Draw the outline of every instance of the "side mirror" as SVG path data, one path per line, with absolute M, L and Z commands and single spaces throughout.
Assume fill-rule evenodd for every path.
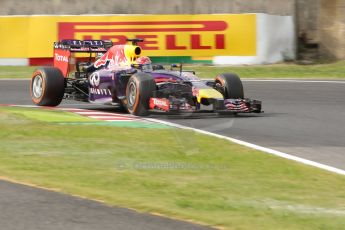
M 175 68 L 180 68 L 180 70 L 178 71 L 182 72 L 182 63 L 177 64 L 175 63 L 174 63 L 169 66 L 171 66 L 170 70 L 173 70 Z

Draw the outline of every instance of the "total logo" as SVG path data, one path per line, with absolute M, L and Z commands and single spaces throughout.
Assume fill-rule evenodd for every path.
M 100 77 L 98 72 L 96 72 L 92 74 L 89 79 L 90 85 L 94 87 L 98 87 L 100 83 Z
M 150 109 L 159 109 L 165 111 L 169 111 L 170 103 L 168 99 L 164 98 L 150 98 L 150 102 L 149 105 Z
M 68 62 L 68 57 L 66 56 L 60 55 L 56 53 L 55 54 L 55 58 L 57 61 Z
M 164 99 L 152 98 L 154 104 L 158 106 L 165 106 L 163 107 L 169 106 L 168 100 Z

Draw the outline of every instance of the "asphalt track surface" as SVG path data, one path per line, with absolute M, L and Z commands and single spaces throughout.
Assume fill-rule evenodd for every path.
M 247 114 L 235 116 L 231 115 L 222 116 L 209 114 L 173 116 L 159 115 L 152 115 L 151 117 L 231 137 L 307 159 L 345 170 L 345 81 L 339 82 L 333 82 L 305 81 L 301 82 L 291 81 L 258 81 L 244 81 L 245 96 L 262 100 L 265 113 L 261 114 Z M 123 223 L 125 226 L 117 229 L 158 229 L 162 226 L 160 221 L 167 222 L 162 229 L 198 229 L 199 226 L 186 224 L 184 228 L 175 228 L 175 223 L 168 219 L 161 219 L 147 215 L 143 217 L 139 216 L 137 221 L 129 221 L 128 210 L 121 209 L 120 214 L 113 220 L 114 224 Z M 0 85 L 0 104 L 20 104 L 32 105 L 29 93 L 29 81 L 1 80 Z M 67 201 L 65 212 L 59 220 L 60 224 L 66 221 L 70 223 L 68 212 L 75 213 L 74 208 L 89 215 L 87 205 L 89 201 L 78 200 L 73 203 L 75 198 L 63 196 L 62 200 Z M 78 102 L 68 101 L 61 104 L 61 107 L 67 107 L 82 108 L 111 111 L 112 107 L 92 105 Z M 3 182 L 11 194 L 20 193 L 27 188 L 15 188 L 19 185 L 12 185 L 1 181 L 0 188 L 2 192 Z M 58 215 L 58 212 L 45 211 L 39 213 L 49 219 L 51 215 Z M 33 202 L 24 212 L 29 212 L 33 208 L 40 205 L 40 202 Z M 0 195 L 0 207 L 3 211 L 2 206 L 10 206 L 5 202 Z M 187 140 L 186 148 L 193 145 L 193 136 Z M 50 192 L 47 199 L 52 197 L 50 202 L 54 202 L 55 196 L 61 196 Z M 75 223 L 77 227 L 68 229 L 78 229 L 78 219 Z M 152 223 L 149 228 L 144 223 Z M 46 219 L 40 216 L 37 220 Z M 14 208 L 12 215 L 17 212 Z M 21 210 L 22 205 L 16 207 Z M 0 213 L 0 219 L 4 218 Z M 157 221 L 151 221 L 150 217 Z M 110 224 L 106 220 L 104 224 Z M 68 205 L 73 208 L 69 210 Z M 99 208 L 95 212 L 103 209 Z M 82 215 L 78 217 L 83 219 Z M 101 229 L 110 229 L 106 227 Z
M 0 180 L 0 229 L 3 230 L 114 230 L 139 230 L 143 229 L 148 230 L 161 230 L 165 229 L 174 230 L 178 229 L 187 230 L 202 230 L 211 229 L 205 227 L 152 215 L 140 213 L 127 209 L 107 206 L 101 203 L 45 190 L 22 185 L 8 182 Z

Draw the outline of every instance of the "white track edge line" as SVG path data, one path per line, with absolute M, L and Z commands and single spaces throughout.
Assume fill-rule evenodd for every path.
M 126 122 L 137 121 L 135 120 L 130 120 L 125 119 L 121 120 L 99 120 L 102 121 L 111 122 L 109 123 L 114 122 L 114 123 L 117 122 Z
M 312 166 L 331 172 L 342 175 L 345 175 L 345 170 L 340 169 L 335 167 L 323 164 L 313 161 L 292 155 L 272 149 L 261 146 L 244 141 L 237 139 L 210 132 L 204 130 L 193 128 L 186 126 L 170 122 L 160 120 L 151 118 L 145 118 L 145 120 L 149 120 L 150 121 L 159 123 L 182 129 L 191 130 L 195 132 L 211 136 L 227 140 L 231 142 L 239 144 L 247 147 L 267 153 L 280 157 L 298 162 L 307 165 Z
M 107 112 L 101 112 L 85 111 L 75 111 L 75 113 L 82 115 L 84 115 L 89 116 L 87 115 L 95 116 L 99 115 L 110 116 L 117 116 L 128 117 L 135 118 L 137 117 L 132 115 L 126 114 L 115 113 Z
M 31 80 L 31 78 L 0 78 L 0 81 L 27 81 Z
M 137 120 L 138 119 L 129 117 L 117 116 L 102 116 L 99 115 L 95 116 L 88 116 L 86 117 L 97 119 L 102 119 L 100 120 L 107 119 L 122 119 L 133 120 Z
M 277 79 L 251 78 L 241 78 L 242 81 L 247 82 L 282 82 L 301 83 L 330 83 L 345 84 L 345 81 L 343 80 L 316 80 L 310 79 L 312 80 L 304 79 L 297 79 L 299 78 L 293 79 Z M 20 81 L 31 80 L 31 78 L 27 79 L 19 78 L 0 78 L 0 81 Z M 201 78 L 200 80 L 213 80 L 215 79 L 210 79 L 204 78 L 206 79 Z
M 241 80 L 245 82 L 282 82 L 299 83 L 332 83 L 341 84 L 345 84 L 345 81 L 333 80 L 307 80 L 289 79 L 248 79 L 242 78 Z

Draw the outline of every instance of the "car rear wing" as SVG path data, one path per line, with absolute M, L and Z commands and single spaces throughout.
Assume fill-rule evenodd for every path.
M 93 53 L 97 53 L 106 52 L 113 45 L 112 41 L 108 40 L 70 40 L 65 39 L 58 42 L 54 42 L 54 49 L 61 49 L 68 50 L 72 52 Z
M 58 42 L 54 42 L 54 67 L 60 69 L 64 77 L 68 77 L 69 72 L 75 70 L 75 61 L 76 57 L 71 53 L 83 53 L 90 54 L 88 58 L 89 62 L 91 62 L 93 52 L 94 53 L 106 53 L 108 49 L 112 47 L 113 43 L 109 40 L 76 40 L 66 39 Z

